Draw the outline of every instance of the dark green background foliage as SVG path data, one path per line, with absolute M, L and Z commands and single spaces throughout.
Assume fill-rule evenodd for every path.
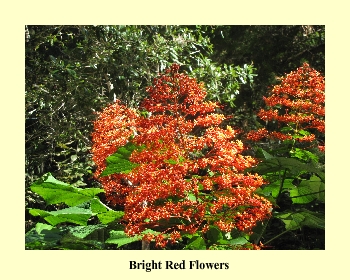
M 44 211 L 59 211 L 65 206 L 59 205 L 46 205 L 42 197 L 28 187 L 49 171 L 57 179 L 82 189 L 100 187 L 92 178 L 94 166 L 90 155 L 92 123 L 96 117 L 96 113 L 116 99 L 131 107 L 136 107 L 146 94 L 145 87 L 149 86 L 156 75 L 175 62 L 181 65 L 180 71 L 192 76 L 205 83 L 209 99 L 222 102 L 224 113 L 233 116 L 229 121 L 231 125 L 239 127 L 246 131 L 261 126 L 253 114 L 263 105 L 262 96 L 267 94 L 269 86 L 275 84 L 280 76 L 297 68 L 305 61 L 317 70 L 324 74 L 325 26 L 149 26 L 30 26 L 26 27 L 25 58 L 25 150 L 26 208 L 39 208 Z M 26 211 L 26 231 L 33 229 L 39 218 Z M 312 247 L 304 237 L 305 243 L 298 244 L 294 247 Z M 86 246 L 98 247 L 102 244 L 88 242 Z M 39 225 L 37 233 L 50 229 Z M 77 238 L 76 233 L 72 233 L 72 239 Z M 103 193 L 97 195 L 103 200 Z M 276 229 L 284 224 L 276 224 Z

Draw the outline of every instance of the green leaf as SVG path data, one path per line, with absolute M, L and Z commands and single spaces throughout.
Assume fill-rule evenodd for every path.
M 70 75 L 74 77 L 76 76 L 76 72 L 75 71 L 68 68 L 66 68 L 66 70 L 68 73 Z
M 317 199 L 320 201 L 324 202 L 325 200 L 325 185 L 321 180 L 320 178 L 316 176 L 312 176 L 309 180 L 304 180 L 300 183 L 298 187 L 294 187 L 293 189 L 290 189 L 290 196 L 294 204 L 304 204 L 309 203 L 314 200 Z
M 243 245 L 249 242 L 248 241 L 246 238 L 242 237 L 239 237 L 231 240 L 229 240 L 228 244 L 233 245 Z
M 113 174 L 119 174 L 121 173 L 126 174 L 131 172 L 132 170 L 133 169 L 139 165 L 134 163 L 133 163 L 128 160 L 123 159 L 116 157 L 114 157 L 113 155 L 109 157 L 110 161 L 114 160 L 112 161 L 114 162 L 109 162 L 105 170 L 101 173 L 100 177 L 107 176 Z
M 265 159 L 270 159 L 274 157 L 275 156 L 273 156 L 267 152 L 263 149 L 262 148 L 258 148 L 257 153 L 258 157 L 260 157 L 260 155 Z
M 304 226 L 306 226 L 314 228 L 325 229 L 325 217 L 323 213 L 317 213 L 309 211 L 305 209 L 303 209 L 297 212 L 285 212 L 277 214 L 275 214 L 275 217 L 280 219 L 284 222 L 286 230 L 295 230 L 300 228 Z
M 173 165 L 181 163 L 185 161 L 185 158 L 181 156 L 180 156 L 178 160 L 172 159 L 167 159 L 169 160 L 165 159 L 164 162 L 165 162 Z
M 268 185 L 263 187 L 259 192 L 259 193 L 264 195 L 265 196 L 269 196 L 270 194 L 273 198 L 277 198 L 278 195 L 280 190 L 280 186 L 281 182 L 278 180 L 279 181 L 272 182 L 272 183 Z M 293 182 L 293 179 L 285 179 L 282 187 L 282 191 L 284 189 L 296 188 L 295 187 L 292 182 Z
M 218 241 L 223 239 L 223 237 L 222 233 L 217 227 L 211 226 L 210 227 L 206 234 L 209 241 L 212 244 L 218 243 Z
M 49 212 L 45 211 L 46 210 L 36 209 L 29 209 L 29 213 L 34 216 L 40 216 L 44 218 L 44 217 L 49 216 L 50 216 Z
M 119 231 L 111 231 L 110 234 L 110 239 L 109 237 L 106 241 L 106 243 L 112 244 L 116 244 L 118 248 L 124 245 L 141 240 L 143 238 L 140 236 L 134 236 L 130 237 L 126 235 L 124 231 L 117 230 Z
M 45 175 L 44 174 L 43 178 L 34 183 L 29 188 L 34 192 L 42 196 L 47 203 L 50 204 L 64 203 L 69 206 L 75 206 L 90 200 L 94 198 L 98 193 L 104 192 L 104 189 L 94 188 L 80 189 L 69 185 L 57 180 L 49 173 Z
M 295 148 L 290 152 L 292 157 L 300 159 L 306 162 L 310 161 L 311 160 L 316 163 L 318 162 L 318 157 L 314 154 L 308 151 L 297 148 Z
M 193 201 L 197 201 L 197 197 L 193 194 L 188 194 L 187 198 L 189 199 L 187 200 Z
M 305 218 L 303 222 L 303 225 L 313 228 L 323 229 L 324 231 L 325 227 L 325 216 L 323 213 L 319 213 L 313 212 L 306 210 L 305 210 L 302 212 Z
M 270 193 L 272 197 L 276 198 L 279 192 L 280 188 L 280 183 L 281 182 L 278 181 L 274 182 L 266 186 L 262 189 L 262 193 L 265 195 L 270 195 Z
M 312 176 L 309 180 L 309 184 L 308 182 L 310 188 L 314 193 L 314 194 L 319 201 L 324 202 L 325 200 L 325 184 L 326 183 L 322 182 L 321 178 L 320 178 L 316 176 Z M 319 192 L 317 195 L 316 192 Z
M 62 237 L 67 231 L 68 230 L 54 228 L 50 225 L 45 224 L 38 222 L 35 227 L 26 233 L 25 238 L 25 243 L 26 249 L 50 249 L 56 246 Z
M 274 158 L 267 159 L 263 161 L 255 167 L 247 169 L 248 172 L 254 171 L 260 174 L 265 174 L 279 171 L 287 169 L 290 175 L 298 175 L 303 172 L 309 172 L 318 174 L 324 181 L 324 173 L 319 170 L 313 162 L 307 163 L 302 162 L 295 158 L 273 157 Z
M 73 250 L 83 250 L 100 249 L 100 250 L 104 249 L 104 244 L 105 243 L 94 240 L 88 240 L 77 237 L 70 233 L 69 233 L 65 235 L 64 235 L 60 241 L 58 246 L 55 247 L 64 249 Z
M 88 214 L 82 215 L 66 214 L 68 215 L 61 216 L 63 215 L 55 216 L 49 216 L 45 218 L 45 220 L 54 226 L 61 223 L 72 223 L 80 225 L 87 225 L 87 220 L 92 216 Z
M 107 224 L 117 220 L 118 221 L 124 216 L 124 212 L 122 211 L 107 211 L 109 212 L 102 213 L 97 215 L 97 216 L 102 224 Z
M 129 159 L 129 158 L 134 150 L 136 150 L 141 146 L 138 146 L 132 143 L 133 142 L 128 142 L 127 144 L 119 148 L 115 154 L 114 155 L 118 156 L 125 159 Z M 108 159 L 107 157 L 107 161 L 108 163 Z
M 140 165 L 139 164 L 133 163 L 128 159 L 134 150 L 140 150 L 144 149 L 144 146 L 139 146 L 135 145 L 131 142 L 128 142 L 127 144 L 122 147 L 119 148 L 116 153 L 113 154 L 106 158 L 107 166 L 105 170 L 101 173 L 100 177 L 107 176 L 112 174 L 116 174 L 123 173 L 125 174 L 130 172 L 136 167 Z
M 299 130 L 298 133 L 303 136 L 305 136 L 310 135 L 310 132 L 303 130 Z
M 68 207 L 70 208 L 65 208 L 60 210 L 47 212 L 55 216 L 66 215 L 78 215 L 82 214 L 87 215 L 92 215 L 92 211 L 89 209 L 87 209 L 79 207 Z
M 175 165 L 175 164 L 179 163 L 175 160 L 171 159 L 167 160 L 164 160 L 164 162 Z
M 108 211 L 106 207 L 101 203 L 101 201 L 95 198 L 90 201 L 90 208 L 93 214 L 104 213 Z
M 185 248 L 185 249 L 196 250 L 206 250 L 206 244 L 203 238 L 199 236 L 195 236 L 191 238 L 189 242 L 190 242 Z
M 69 228 L 69 232 L 74 236 L 82 239 L 86 237 L 97 230 L 103 229 L 106 228 L 106 225 L 90 225 L 86 226 L 71 226 L 67 228 Z
M 275 216 L 280 219 L 284 222 L 286 230 L 294 230 L 298 229 L 302 227 L 302 221 L 306 218 L 300 213 L 292 213 L 288 212 L 286 213 L 282 213 Z
M 52 225 L 54 226 L 60 223 L 67 222 L 73 223 L 81 225 L 86 225 L 88 220 L 91 216 L 92 214 L 91 210 L 78 207 L 69 207 L 71 208 L 66 208 L 61 210 L 53 211 L 50 212 L 38 209 L 30 209 L 28 212 L 34 216 L 40 216 L 43 218 Z
M 262 196 L 267 199 L 275 206 L 277 206 L 276 199 L 271 195 L 271 191 L 270 190 L 266 190 L 261 188 L 257 188 L 259 189 L 256 189 L 254 193 L 258 194 L 256 195 Z

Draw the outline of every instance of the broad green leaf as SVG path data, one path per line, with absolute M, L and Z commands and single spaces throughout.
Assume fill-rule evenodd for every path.
M 302 227 L 302 223 L 305 218 L 301 213 L 292 213 L 288 212 L 290 213 L 282 213 L 275 216 L 280 219 L 284 222 L 286 230 L 294 230 L 298 229 Z
M 73 250 L 83 250 L 100 249 L 100 250 L 104 249 L 104 243 L 96 240 L 88 240 L 80 238 L 75 236 L 70 233 L 64 235 L 61 239 L 58 246 L 55 247 L 64 249 Z
M 68 228 L 70 233 L 74 236 L 82 239 L 86 237 L 95 231 L 98 230 L 106 228 L 106 225 L 89 225 L 87 226 L 69 226 Z
M 64 229 L 60 229 L 54 228 L 50 225 L 45 224 L 38 222 L 35 227 L 26 233 L 25 238 L 25 243 L 26 249 L 50 249 L 54 247 L 58 244 L 58 242 L 67 231 Z
M 278 181 L 276 181 L 262 188 L 262 193 L 265 195 L 272 195 L 272 197 L 276 198 L 279 192 L 280 188 L 280 182 Z
M 199 236 L 195 236 L 191 238 L 190 242 L 185 248 L 185 249 L 198 250 L 206 250 L 206 244 L 203 238 Z
M 262 155 L 260 156 L 266 159 L 270 159 L 274 157 L 275 156 L 273 156 L 267 152 L 263 149 L 262 148 L 258 148 L 257 153 L 257 155 Z
M 30 209 L 29 212 L 31 215 L 36 216 L 40 216 L 44 218 L 48 216 L 50 216 L 52 215 L 48 212 L 44 210 L 38 209 Z
M 317 213 L 305 210 L 303 212 L 304 217 L 305 215 L 305 220 L 303 221 L 303 225 L 314 228 L 325 229 L 325 215 L 321 213 Z
M 107 211 L 109 212 L 102 213 L 97 215 L 97 216 L 102 224 L 107 224 L 112 222 L 116 220 L 120 220 L 124 215 L 124 212 L 122 211 Z
M 91 210 L 77 207 L 69 207 L 71 208 L 66 208 L 61 210 L 53 211 L 46 211 L 38 209 L 30 209 L 29 213 L 35 216 L 40 216 L 42 217 L 53 226 L 54 226 L 60 223 L 66 222 L 73 223 L 81 225 L 87 225 L 87 222 L 89 218 L 90 218 L 92 214 Z
M 56 216 L 63 215 L 67 215 L 65 214 L 72 215 L 77 215 L 82 214 L 87 215 L 85 214 L 92 215 L 92 211 L 89 209 L 82 208 L 78 207 L 68 207 L 70 208 L 65 208 L 60 210 L 47 212 L 50 213 L 52 215 Z
M 128 143 L 118 149 L 116 153 L 112 154 L 118 157 L 124 158 L 125 159 L 129 159 L 129 158 L 134 150 L 138 149 L 139 146 L 137 146 L 131 142 L 128 142 Z M 108 164 L 109 160 L 107 157 L 107 162 Z
M 92 188 L 82 189 L 74 187 L 57 180 L 49 173 L 45 175 L 44 174 L 43 178 L 32 184 L 30 188 L 34 192 L 42 196 L 47 203 L 50 204 L 64 203 L 69 206 L 75 206 L 90 200 L 95 197 L 99 193 L 104 192 L 103 189 L 96 188 Z
M 273 157 L 274 158 L 267 159 L 263 161 L 255 167 L 247 170 L 247 171 L 252 172 L 256 172 L 260 174 L 265 174 L 279 171 L 284 170 L 288 170 L 290 175 L 296 176 L 303 172 L 309 172 L 318 174 L 324 182 L 324 173 L 317 168 L 313 162 L 308 163 L 304 163 L 295 158 Z
M 266 196 L 270 195 L 270 193 L 273 198 L 277 198 L 278 195 L 281 187 L 280 185 L 281 183 L 280 181 L 276 181 L 266 186 L 264 186 L 260 192 L 261 193 Z M 283 183 L 282 190 L 284 189 L 288 189 L 296 187 L 292 184 L 293 179 L 285 179 Z
M 187 200 L 193 201 L 197 201 L 197 197 L 193 194 L 188 194 L 187 198 L 189 199 Z
M 213 244 L 218 242 L 219 240 L 223 239 L 223 236 L 221 231 L 217 228 L 213 226 L 210 226 L 210 227 L 206 234 L 207 234 L 207 237 L 210 242 L 211 243 Z
M 103 189 L 97 188 L 87 188 L 81 189 L 77 188 L 78 192 L 83 195 L 93 198 L 95 198 L 96 195 L 100 193 L 103 193 L 104 191 Z
M 254 193 L 259 194 L 257 195 L 262 196 L 267 199 L 275 206 L 277 206 L 276 201 L 276 199 L 272 196 L 271 191 L 260 188 L 256 189 Z
M 90 201 L 90 208 L 93 214 L 104 213 L 108 211 L 106 207 L 101 203 L 101 201 L 95 198 Z
M 290 190 L 290 196 L 294 204 L 306 204 L 311 202 L 316 199 L 316 196 L 312 194 L 312 190 L 310 189 L 308 185 L 304 184 L 303 186 L 302 184 L 300 185 L 294 189 Z
M 68 223 L 72 223 L 80 225 L 87 225 L 87 220 L 92 216 L 88 214 L 78 214 L 80 215 L 74 214 L 65 214 L 67 215 L 48 216 L 44 218 L 44 219 L 52 225 L 54 226 L 58 224 L 68 222 Z
M 299 130 L 298 133 L 303 136 L 310 135 L 310 132 L 303 130 Z
M 322 229 L 325 229 L 325 218 L 324 214 L 312 212 L 305 209 L 303 209 L 297 212 L 287 212 L 276 214 L 275 216 L 280 219 L 285 223 L 285 226 L 286 230 L 295 230 L 305 226 Z
M 35 228 L 36 232 L 40 234 L 41 232 L 41 231 L 45 230 L 49 230 L 53 229 L 53 226 L 45 224 L 39 222 L 39 223 L 36 224 Z
M 293 203 L 300 204 L 305 204 L 317 199 L 320 201 L 324 202 L 325 198 L 325 185 L 321 180 L 320 178 L 316 176 L 312 176 L 309 180 L 303 180 L 299 185 L 299 186 L 292 189 L 290 189 L 290 196 L 293 202 Z
M 118 248 L 124 245 L 137 241 L 141 240 L 143 238 L 140 236 L 134 236 L 130 237 L 126 235 L 124 231 L 111 231 L 110 234 L 110 238 L 107 239 L 105 243 L 116 244 Z
M 297 148 L 296 148 L 290 152 L 292 157 L 300 159 L 307 162 L 307 161 L 311 160 L 316 163 L 318 162 L 318 157 L 314 154 L 306 150 L 301 149 Z
M 325 200 L 325 183 L 321 181 L 321 180 L 319 177 L 315 176 L 311 176 L 311 177 L 308 182 L 308 184 L 310 188 L 314 193 L 319 192 L 316 194 L 314 194 L 318 200 L 324 202 Z
M 52 173 L 47 173 L 40 178 L 40 179 L 35 182 L 36 183 L 40 184 L 43 183 L 49 183 L 47 184 L 51 183 L 56 185 L 69 186 L 69 184 L 65 183 L 54 178 L 51 174 Z
M 249 242 L 248 241 L 246 238 L 242 237 L 239 237 L 228 241 L 228 244 L 233 245 L 243 245 Z
M 132 170 L 133 169 L 139 165 L 134 163 L 133 163 L 128 160 L 123 159 L 116 157 L 112 155 L 110 159 L 114 161 L 113 162 L 109 162 L 105 170 L 101 173 L 100 177 L 107 176 L 113 174 L 119 174 L 121 173 L 126 174 L 131 172 Z
M 125 173 L 124 174 L 131 172 L 134 168 L 138 166 L 140 164 L 133 163 L 129 160 L 130 156 L 134 150 L 141 150 L 145 147 L 135 145 L 131 142 L 129 142 L 124 146 L 119 148 L 116 153 L 113 154 L 106 158 L 107 166 L 105 170 L 101 173 L 100 177 L 107 176 L 113 174 Z
M 293 183 L 294 179 L 285 179 L 283 183 L 283 187 L 281 187 L 285 190 L 286 189 L 291 189 L 295 188 L 295 185 Z

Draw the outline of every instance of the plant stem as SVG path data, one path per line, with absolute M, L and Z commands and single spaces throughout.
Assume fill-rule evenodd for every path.
M 260 241 L 262 237 L 265 232 L 269 222 L 271 218 L 269 218 L 266 222 L 261 232 L 258 237 L 255 241 L 255 244 L 258 244 Z
M 276 198 L 276 203 L 278 206 L 278 203 L 280 196 L 282 192 L 283 186 L 286 176 L 287 169 L 284 169 L 284 170 L 281 180 L 280 185 L 279 192 Z
M 325 191 L 326 190 L 321 190 L 323 191 L 314 192 L 301 195 L 295 196 L 290 196 L 290 198 L 296 198 L 306 196 L 317 194 L 324 193 Z
M 283 232 L 274 237 L 263 244 L 265 245 L 276 239 L 286 233 L 290 231 L 291 230 L 287 230 Z
M 283 176 L 282 176 L 280 185 L 279 192 L 276 198 L 276 204 L 278 204 L 278 201 L 283 188 L 284 181 L 286 177 L 286 175 L 287 169 L 284 169 Z M 258 244 L 260 241 L 267 228 L 267 226 L 271 218 L 269 218 L 263 228 L 261 232 L 255 242 L 255 244 Z M 279 236 L 278 234 L 277 237 Z

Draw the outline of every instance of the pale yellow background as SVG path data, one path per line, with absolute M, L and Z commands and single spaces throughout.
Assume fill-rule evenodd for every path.
M 110 280 L 121 279 L 223 279 L 350 279 L 349 266 L 349 234 L 348 197 L 350 185 L 348 156 L 349 152 L 349 107 L 349 76 L 348 7 L 343 5 L 347 1 L 242 1 L 152 1 L 8 1 L 2 2 L 1 37 L 1 161 L 1 221 L 1 254 L 0 271 L 1 279 L 106 279 Z M 320 251 L 111 251 L 24 251 L 24 69 L 24 24 L 170 24 L 245 24 L 249 25 L 266 24 L 326 24 L 327 77 L 326 88 L 327 132 L 327 181 L 326 250 Z M 188 261 L 197 259 L 203 262 L 229 262 L 230 270 L 160 270 L 149 272 L 128 269 L 130 260 L 143 261 L 155 260 Z

